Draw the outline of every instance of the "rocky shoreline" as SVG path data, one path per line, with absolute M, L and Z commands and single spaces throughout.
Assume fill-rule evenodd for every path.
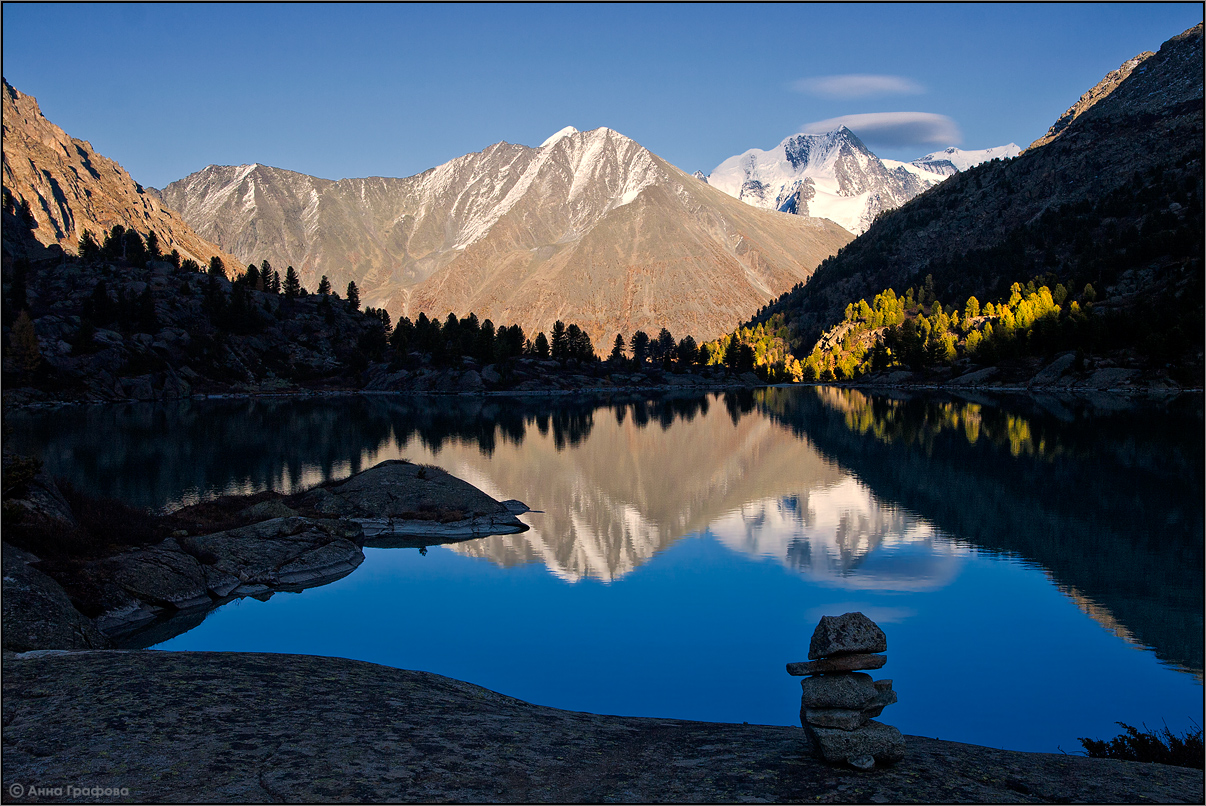
M 5 650 L 100 649 L 115 646 L 148 646 L 191 628 L 211 610 L 239 597 L 267 597 L 278 591 L 296 591 L 332 582 L 352 572 L 364 561 L 364 545 L 434 545 L 488 535 L 517 533 L 529 528 L 515 516 L 528 510 L 518 501 L 499 502 L 440 469 L 394 459 L 339 481 L 289 496 L 268 492 L 198 504 L 161 517 L 158 525 L 174 530 L 161 541 L 80 557 L 54 557 L 52 562 L 5 542 L 3 546 L 3 646 Z M 6 515 L 20 529 L 67 533 L 81 528 L 71 508 L 51 479 L 42 473 L 26 483 L 25 495 L 6 499 Z
M 1202 802 L 1204 777 L 1200 770 L 1077 756 L 1009 751 L 907 735 L 905 757 L 894 766 L 861 772 L 814 759 L 803 728 L 594 715 L 534 705 L 447 677 L 337 658 L 253 653 L 93 651 L 4 653 L 3 708 L 5 759 L 2 783 L 8 802 L 686 802 L 933 803 Z

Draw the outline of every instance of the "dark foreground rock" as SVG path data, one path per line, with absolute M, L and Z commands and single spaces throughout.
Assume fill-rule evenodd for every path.
M 801 728 L 601 716 L 536 706 L 446 677 L 333 658 L 261 654 L 92 651 L 22 657 L 5 653 L 3 684 L 4 761 L 2 786 L 8 802 L 116 801 L 147 802 L 743 802 L 1202 802 L 1203 774 L 1196 770 L 1085 757 L 1013 752 L 909 736 L 905 758 L 893 767 L 865 772 L 834 768 L 812 758 Z M 72 797 L 67 786 L 128 789 L 128 796 Z M 19 796 L 15 787 L 65 787 L 60 796 Z
M 0 598 L 3 614 L 4 648 L 18 651 L 55 647 L 72 649 L 105 648 L 109 646 L 109 640 L 97 630 L 92 621 L 76 610 L 63 588 L 50 577 L 33 567 L 39 558 L 5 543 L 2 548 L 3 594 Z

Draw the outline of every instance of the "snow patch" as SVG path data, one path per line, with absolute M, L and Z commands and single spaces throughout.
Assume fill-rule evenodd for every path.
M 957 170 L 961 172 L 981 163 L 996 159 L 1011 159 L 1021 154 L 1021 150 L 1014 142 L 1006 145 L 986 149 L 974 150 L 964 150 L 952 147 L 926 155 L 916 160 L 912 164 L 923 168 L 926 163 L 947 161 L 954 165 Z
M 568 126 L 555 133 L 544 141 L 538 148 L 544 148 L 553 144 L 565 137 L 580 133 L 574 126 Z

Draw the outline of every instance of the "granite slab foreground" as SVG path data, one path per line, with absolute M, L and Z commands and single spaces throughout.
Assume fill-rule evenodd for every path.
M 908 736 L 906 758 L 894 767 L 865 773 L 835 769 L 809 757 L 802 728 L 603 716 L 540 707 L 442 676 L 335 658 L 254 653 L 195 653 L 151 651 L 86 651 L 54 654 L 3 655 L 3 802 L 117 801 L 146 802 L 301 802 L 305 801 L 606 802 L 796 801 L 819 802 L 1202 802 L 1202 771 L 1073 756 L 1021 753 Z M 128 789 L 128 796 L 71 797 L 71 788 Z M 64 788 L 61 795 L 29 795 L 30 788 Z

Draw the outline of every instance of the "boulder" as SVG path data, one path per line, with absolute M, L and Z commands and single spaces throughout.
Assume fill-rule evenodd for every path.
M 903 758 L 905 746 L 903 737 L 895 727 L 872 720 L 854 730 L 845 730 L 805 724 L 804 728 L 807 732 L 817 755 L 830 763 L 838 763 L 856 761 L 859 769 L 866 769 L 865 760 L 859 757 L 871 756 L 875 762 L 883 764 L 895 763 Z
M 1028 385 L 1032 387 L 1038 387 L 1049 386 L 1056 383 L 1067 370 L 1071 368 L 1075 361 L 1075 352 L 1065 352 L 1056 358 L 1032 378 Z
M 997 367 L 989 367 L 978 370 L 957 377 L 949 381 L 947 385 L 954 386 L 980 386 L 985 384 L 999 373 Z
M 1136 377 L 1140 374 L 1138 370 L 1119 367 L 1107 367 L 1096 370 L 1084 385 L 1094 389 L 1112 389 L 1131 385 Z M 1078 383 L 1077 386 L 1083 385 Z
M 238 577 L 208 565 L 203 565 L 202 569 L 205 585 L 214 597 L 219 599 L 224 598 L 232 593 L 242 584 Z
M 94 620 L 96 628 L 106 635 L 111 636 L 137 625 L 155 619 L 165 608 L 145 603 L 120 586 L 110 581 L 100 583 L 99 591 L 89 603 L 99 609 L 100 613 Z
M 399 460 L 390 460 L 379 464 L 342 482 L 318 488 L 305 494 L 294 503 L 298 507 L 353 520 L 363 528 L 365 535 L 394 534 L 503 534 L 523 531 L 528 528 L 513 514 L 520 502 L 504 505 L 471 485 L 436 467 L 419 465 Z
M 150 375 L 135 376 L 137 377 L 126 378 L 121 381 L 121 386 L 126 397 L 141 401 L 151 401 L 155 397 Z
M 481 378 L 484 382 L 495 385 L 501 382 L 502 378 L 498 372 L 495 365 L 491 364 L 482 369 L 481 374 Z
M 260 502 L 240 511 L 239 515 L 251 522 L 257 522 L 277 518 L 297 517 L 300 513 L 289 507 L 279 499 L 271 499 Z
M 861 654 L 841 655 L 836 657 L 807 662 L 797 662 L 787 664 L 787 670 L 790 675 L 799 676 L 828 673 L 878 669 L 885 665 L 887 659 L 885 655 L 859 653 Z
M 358 526 L 345 521 L 291 517 L 273 519 L 209 535 L 178 538 L 180 543 L 191 555 L 212 558 L 212 570 L 239 580 L 239 587 L 233 593 L 247 593 L 261 585 L 266 590 L 284 586 L 292 586 L 343 576 L 364 561 L 361 549 L 362 534 Z
M 104 649 L 110 646 L 108 639 L 82 614 L 74 607 L 67 593 L 55 580 L 32 566 L 39 558 L 5 543 L 1 547 L 3 580 L 0 601 L 3 629 L 3 649 L 19 652 L 42 649 Z
M 484 390 L 484 384 L 481 374 L 475 370 L 469 369 L 459 375 L 456 384 L 457 391 L 468 392 L 474 392 Z
M 104 347 L 122 347 L 124 340 L 120 333 L 111 330 L 98 328 L 93 333 L 93 342 Z
M 878 693 L 870 676 L 862 673 L 855 672 L 808 677 L 802 680 L 802 705 L 807 708 L 827 708 L 862 709 L 875 701 Z
M 887 648 L 886 636 L 876 624 L 859 611 L 835 617 L 823 615 L 812 637 L 808 655 L 810 660 L 842 655 L 885 652 Z
M 169 538 L 156 546 L 131 550 L 106 559 L 99 564 L 102 575 L 141 601 L 161 607 L 183 609 L 200 606 L 208 606 L 211 602 L 201 565 L 194 557 L 182 551 L 175 538 Z

